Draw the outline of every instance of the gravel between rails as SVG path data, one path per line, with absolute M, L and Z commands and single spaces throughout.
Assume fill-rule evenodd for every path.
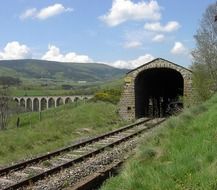
M 26 188 L 26 189 L 30 190 L 51 190 L 68 189 L 68 187 L 73 187 L 74 185 L 82 180 L 82 178 L 89 176 L 100 170 L 102 170 L 108 166 L 117 162 L 123 160 L 127 158 L 131 155 L 137 144 L 140 138 L 141 137 L 136 137 L 134 138 L 122 143 L 114 148 L 110 148 L 95 156 L 87 159 L 86 160 L 71 167 L 63 170 L 61 172 L 51 176 L 49 176 L 45 179 L 37 182 L 31 186 Z M 161 124 L 159 127 L 153 128 L 146 132 L 141 136 L 144 138 L 154 135 L 161 127 L 162 129 Z
M 10 172 L 4 177 L 2 177 L 1 185 L 0 189 L 5 187 L 11 188 L 7 184 L 14 183 L 11 187 L 18 188 L 19 183 L 26 183 L 25 185 L 31 185 L 31 186 L 20 188 L 18 189 L 64 189 L 65 187 L 78 185 L 79 182 L 84 183 L 86 178 L 94 175 L 98 172 L 102 173 L 105 169 L 115 165 L 117 163 L 123 162 L 132 152 L 136 145 L 141 134 L 132 138 L 132 136 L 146 129 L 149 129 L 142 134 L 150 133 L 155 127 L 151 129 L 147 126 L 163 121 L 164 119 L 157 119 L 151 120 L 141 125 L 136 126 L 132 129 L 130 128 L 118 134 L 113 134 L 110 136 L 97 142 L 88 144 L 77 149 L 55 156 L 48 160 L 40 161 L 33 165 L 30 165 L 18 171 L 14 172 Z M 43 175 L 46 178 L 34 183 L 30 181 L 31 176 L 34 182 L 36 178 Z M 62 169 L 55 174 L 50 174 L 56 169 Z M 69 166 L 74 161 L 74 165 L 69 168 L 65 169 L 64 170 L 65 166 Z M 121 142 L 122 138 L 125 138 L 126 136 L 125 142 Z M 44 175 L 45 170 L 50 176 L 48 174 Z M 101 151 L 97 150 L 102 147 Z M 112 143 L 116 143 L 115 147 Z M 82 156 L 87 157 L 82 159 Z M 130 136 L 132 139 L 128 140 Z M 4 183 L 2 188 L 2 182 Z M 118 145 L 116 144 L 121 143 Z
M 80 181 L 82 178 L 92 174 L 98 170 L 102 170 L 103 169 L 110 164 L 114 163 L 121 160 L 126 159 L 135 147 L 136 146 L 136 142 L 139 138 L 135 138 L 123 143 L 122 143 L 114 148 L 110 148 L 95 156 L 88 159 L 81 163 L 75 165 L 69 168 L 65 169 L 59 173 L 55 175 L 47 177 L 46 179 L 36 182 L 33 186 L 26 188 L 29 190 L 42 190 L 40 189 L 47 190 L 56 190 L 63 189 L 76 183 Z

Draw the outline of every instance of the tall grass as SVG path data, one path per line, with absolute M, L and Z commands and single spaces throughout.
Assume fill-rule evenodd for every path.
M 123 123 L 118 116 L 116 111 L 117 107 L 109 103 L 97 102 L 99 103 L 91 103 L 71 104 L 48 110 L 41 113 L 41 121 L 39 121 L 39 113 L 26 113 L 19 115 L 20 119 L 20 127 L 16 129 L 16 123 L 17 115 L 10 119 L 9 126 L 7 130 L 0 131 L 0 164 L 4 164 L 21 159 L 27 158 L 40 153 L 45 153 L 69 144 L 76 139 L 91 136 L 123 125 Z
M 184 113 L 177 117 L 173 117 L 164 124 L 164 127 L 153 135 L 147 138 L 142 140 L 135 154 L 124 166 L 119 176 L 108 181 L 102 188 L 102 190 L 182 190 L 210 190 L 217 189 L 217 138 L 217 95 L 210 100 L 203 104 L 185 111 Z

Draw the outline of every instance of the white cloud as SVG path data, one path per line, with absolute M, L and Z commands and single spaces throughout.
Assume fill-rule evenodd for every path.
M 70 8 L 66 8 L 61 4 L 55 4 L 50 6 L 49 6 L 40 10 L 37 15 L 36 17 L 40 19 L 46 19 L 53 16 L 60 14 L 64 12 L 72 11 L 72 9 Z
M 96 62 L 97 64 L 97 61 L 93 61 L 89 56 L 85 55 L 80 55 L 73 52 L 70 52 L 66 54 L 63 54 L 61 53 L 59 48 L 53 45 L 49 45 L 48 50 L 41 58 L 43 60 L 55 61 L 62 62 L 68 62 L 87 63 Z M 100 63 L 103 63 L 109 65 L 113 67 L 120 68 L 125 68 L 132 69 L 144 64 L 154 59 L 154 57 L 150 54 L 146 54 L 142 56 L 141 56 L 134 60 L 124 61 L 125 60 L 120 60 L 112 62 L 106 62 L 100 61 Z
M 51 5 L 47 7 L 43 8 L 39 10 L 38 10 L 35 8 L 28 9 L 23 13 L 21 14 L 20 18 L 23 19 L 32 18 L 36 18 L 42 20 L 44 20 L 50 17 L 61 14 L 65 12 L 70 12 L 74 10 L 71 8 L 66 8 L 61 4 L 56 3 L 58 4 Z
M 186 54 L 187 52 L 187 48 L 180 42 L 175 42 L 175 43 L 172 49 L 171 48 L 171 53 L 174 54 L 178 55 L 182 54 Z
M 172 32 L 178 30 L 181 26 L 178 22 L 174 21 L 172 21 L 168 22 L 165 26 L 160 25 L 162 24 L 158 22 L 152 23 L 146 23 L 144 26 L 145 29 L 150 31 L 159 32 Z
M 137 29 L 139 30 L 133 30 L 125 31 L 124 35 L 123 36 L 123 47 L 126 48 L 132 48 L 136 47 L 134 48 L 140 47 L 150 39 L 153 35 L 149 32 L 146 31 L 142 29 Z
M 63 54 L 61 53 L 59 48 L 53 45 L 49 45 L 48 50 L 42 57 L 41 59 L 46 60 L 52 61 L 67 62 L 75 62 L 84 63 L 93 62 L 93 60 L 86 55 L 79 55 L 74 52 L 70 52 L 66 54 Z
M 163 34 L 159 34 L 155 36 L 154 37 L 152 40 L 152 41 L 157 42 L 163 42 L 165 40 L 165 36 Z
M 3 51 L 0 51 L 0 59 L 4 60 L 15 59 L 22 59 L 31 58 L 31 55 L 30 48 L 27 47 L 27 46 L 16 41 L 12 41 L 12 42 L 7 43 L 7 45 L 5 46 Z
M 131 42 L 127 42 L 124 44 L 124 48 L 131 49 L 138 48 L 142 46 L 142 43 L 138 41 L 129 41 Z
M 62 62 L 69 62 L 86 63 L 97 62 L 92 60 L 89 56 L 85 55 L 81 55 L 74 52 L 70 52 L 65 54 L 61 53 L 60 49 L 57 47 L 53 45 L 49 45 L 48 47 L 48 51 L 43 54 L 45 55 L 41 56 L 42 61 L 43 60 L 55 61 Z M 6 43 L 8 44 L 4 47 L 3 51 L 0 51 L 0 60 L 24 59 L 31 58 L 32 58 L 32 54 L 29 47 L 16 41 L 13 41 L 13 42 Z M 154 59 L 154 57 L 150 54 L 146 54 L 144 55 L 137 58 L 137 59 L 125 61 L 126 60 L 119 60 L 112 62 L 105 62 L 103 63 L 117 68 L 123 68 L 132 69 L 140 66 Z
M 32 9 L 27 9 L 25 12 L 20 15 L 20 19 L 24 19 L 32 17 L 35 17 L 33 16 L 37 14 L 37 9 L 35 8 L 30 8 Z
M 141 1 L 137 3 L 134 3 L 130 0 L 113 0 L 112 7 L 107 14 L 104 15 L 100 17 L 101 20 L 105 22 L 108 26 L 116 26 L 120 24 L 129 20 L 137 20 L 135 21 L 142 20 L 159 20 L 161 17 L 160 9 L 161 9 L 157 2 L 158 1 L 152 0 L 148 2 Z
M 142 56 L 141 56 L 134 60 L 125 61 L 123 60 L 119 60 L 112 63 L 105 63 L 107 64 L 114 67 L 118 68 L 122 68 L 133 69 L 142 65 L 154 59 L 154 57 L 150 54 L 146 54 Z

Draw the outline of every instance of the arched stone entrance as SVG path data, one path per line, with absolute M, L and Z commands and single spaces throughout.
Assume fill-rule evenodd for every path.
M 32 102 L 31 98 L 27 98 L 26 103 L 26 110 L 28 111 L 32 111 Z
M 73 103 L 72 102 L 72 101 L 70 97 L 67 97 L 65 100 L 65 104 Z
M 125 79 L 125 83 L 123 92 L 120 100 L 119 107 L 119 112 L 123 119 L 132 119 L 144 117 L 160 117 L 165 116 L 166 109 L 171 102 L 177 101 L 190 99 L 191 95 L 191 76 L 192 72 L 185 68 L 176 64 L 161 58 L 158 58 L 137 68 L 127 73 Z
M 55 106 L 55 102 L 54 98 L 49 98 L 48 101 L 48 108 L 56 107 Z
M 60 96 L 58 99 L 57 97 L 56 103 L 57 101 L 56 105 L 59 106 L 64 104 L 63 100 Z
M 20 100 L 20 106 L 24 108 L 25 108 L 25 100 L 26 99 L 22 98 Z
M 135 114 L 136 118 L 145 117 L 164 117 L 166 114 L 166 110 L 169 103 L 172 102 L 179 101 L 179 98 L 183 96 L 183 92 L 184 82 L 182 75 L 174 69 L 166 68 L 151 68 L 144 71 L 138 74 L 135 80 Z
M 46 98 L 42 98 L 40 102 L 41 104 L 41 110 L 39 111 L 42 111 L 46 109 L 47 107 L 47 102 Z
M 39 108 L 40 102 L 38 98 L 34 98 L 33 101 L 33 111 L 39 111 L 41 109 Z
M 75 97 L 74 100 L 74 102 L 77 102 L 81 99 L 79 97 Z

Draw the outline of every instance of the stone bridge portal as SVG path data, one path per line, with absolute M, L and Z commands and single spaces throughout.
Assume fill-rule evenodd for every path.
M 189 101 L 191 96 L 191 88 L 192 83 L 191 79 L 192 71 L 185 68 L 181 66 L 161 58 L 158 58 L 137 68 L 127 73 L 125 79 L 125 83 L 121 99 L 119 105 L 119 112 L 122 118 L 131 120 L 132 119 L 144 117 L 164 117 L 167 107 L 173 102 L 178 102 L 181 100 Z

